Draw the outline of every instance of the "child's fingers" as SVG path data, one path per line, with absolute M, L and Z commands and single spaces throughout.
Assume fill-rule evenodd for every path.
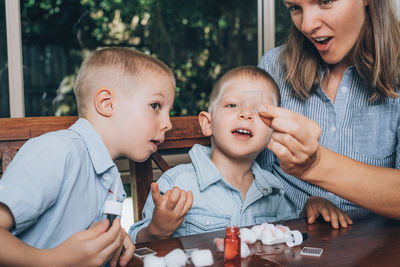
M 338 216 L 339 218 L 340 226 L 346 228 L 348 227 L 348 225 L 353 223 L 351 219 L 347 213 L 343 211 L 338 208 L 337 209 Z
M 315 211 L 312 206 L 307 206 L 306 209 L 306 215 L 308 219 L 308 223 L 311 224 L 315 222 L 316 216 L 317 215 Z
M 159 189 L 158 184 L 153 182 L 152 184 L 151 182 L 151 191 L 154 204 L 157 206 L 161 204 L 162 198 L 160 194 L 160 193 Z
M 321 205 L 320 205 L 318 209 L 319 213 L 320 213 L 324 220 L 324 221 L 329 222 L 332 220 L 331 215 L 331 213 L 328 207 Z
M 180 189 L 178 187 L 174 187 L 172 190 L 171 194 L 167 203 L 166 204 L 166 208 L 172 210 L 173 210 L 180 197 Z
M 183 207 L 184 207 L 187 200 L 187 195 L 186 191 L 182 190 L 180 190 L 180 193 L 179 198 L 174 208 L 174 213 L 178 215 L 179 216 L 181 216 L 181 214 Z
M 343 213 L 341 212 L 338 213 L 338 218 L 340 227 L 347 228 L 348 226 L 347 221 Z
M 89 228 L 89 229 L 83 232 L 82 233 L 81 238 L 84 239 L 93 239 L 97 237 L 106 232 L 109 226 L 109 221 L 107 220 L 102 220 L 104 221 L 99 221 L 92 224 Z
M 184 207 L 182 211 L 183 215 L 187 213 L 191 207 L 193 203 L 193 195 L 192 191 L 188 191 L 187 194 L 187 200 Z
M 113 223 L 111 227 L 108 230 L 108 231 L 101 235 L 97 238 L 95 243 L 98 248 L 99 253 L 97 254 L 103 258 L 109 258 L 121 247 L 122 243 L 122 239 L 120 221 L 117 217 Z
M 176 215 L 177 214 L 179 214 L 179 216 L 183 216 L 188 212 L 192 205 L 193 201 L 193 194 L 190 190 L 186 192 L 183 189 L 181 192 L 182 195 L 180 200 L 179 201 L 179 202 L 175 208 Z
M 345 212 L 344 211 L 344 215 L 348 224 L 351 224 L 349 225 L 353 224 L 353 222 L 349 215 Z
M 116 267 L 117 265 L 117 263 L 121 254 L 121 252 L 123 248 L 123 247 L 122 245 L 112 257 L 110 261 L 110 267 Z
M 126 234 L 123 247 L 124 247 L 123 253 L 120 258 L 119 262 L 120 266 L 125 266 L 132 258 L 134 254 L 135 249 L 135 245 L 133 244 L 131 239 L 130 239 L 129 235 Z
M 329 208 L 330 220 L 331 224 L 334 229 L 338 229 L 339 227 L 339 214 L 336 209 L 336 206 L 330 205 Z M 324 220 L 327 222 L 329 222 L 329 220 Z

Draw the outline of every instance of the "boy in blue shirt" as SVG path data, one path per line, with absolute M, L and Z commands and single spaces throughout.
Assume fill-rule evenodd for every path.
M 211 94 L 209 111 L 199 113 L 199 120 L 203 135 L 211 137 L 212 148 L 196 145 L 189 152 L 192 163 L 174 167 L 163 174 L 157 182 L 152 184 L 151 191 L 152 197 L 149 196 L 143 210 L 143 219 L 132 226 L 129 233 L 134 242 L 142 242 L 174 236 L 182 236 L 223 229 L 229 225 L 246 226 L 298 217 L 301 212 L 291 207 L 285 198 L 282 186 L 278 180 L 269 172 L 260 168 L 254 158 L 267 146 L 272 130 L 258 116 L 258 106 L 264 103 L 279 106 L 279 93 L 276 84 L 266 72 L 256 67 L 247 66 L 233 69 L 225 74 L 216 84 Z M 304 209 L 311 223 L 321 213 L 326 221 L 331 221 L 333 227 L 338 229 L 338 221 L 343 228 L 352 223 L 347 215 L 327 200 L 319 197 L 310 197 Z M 190 208 L 187 198 L 193 195 L 193 203 Z
M 118 201 L 122 202 L 126 197 L 117 167 L 113 161 L 120 157 L 127 157 L 136 161 L 144 161 L 157 149 L 157 145 L 163 142 L 165 133 L 172 128 L 169 116 L 173 103 L 175 86 L 175 79 L 170 69 L 162 62 L 150 56 L 125 48 L 110 48 L 95 52 L 84 61 L 78 74 L 74 89 L 78 104 L 79 120 L 68 129 L 49 133 L 30 140 L 20 149 L 0 180 L 0 265 L 77 266 L 99 266 L 110 260 L 110 265 L 126 265 L 132 257 L 135 247 L 126 232 L 121 228 L 119 219 L 115 219 L 112 225 L 104 219 L 103 210 L 105 201 L 113 198 L 114 183 L 119 183 Z

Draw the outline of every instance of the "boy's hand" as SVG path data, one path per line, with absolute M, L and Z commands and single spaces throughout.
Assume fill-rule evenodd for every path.
M 135 246 L 132 241 L 130 237 L 122 227 L 121 230 L 123 237 L 123 244 L 119 249 L 114 255 L 110 262 L 110 266 L 112 267 L 116 267 L 119 259 L 119 265 L 121 266 L 125 266 L 132 258 L 134 254 L 135 248 Z M 122 256 L 121 254 L 122 251 Z
M 164 195 L 160 195 L 159 187 L 157 183 L 151 183 L 151 189 L 152 195 L 155 206 L 153 214 L 152 220 L 147 228 L 148 234 L 151 236 L 159 238 L 166 238 L 172 235 L 177 228 L 179 227 L 183 220 L 185 215 L 191 207 L 193 202 L 193 195 L 191 191 L 184 191 L 175 186 L 172 190 L 168 190 Z
M 339 229 L 339 223 L 341 227 L 346 228 L 353 223 L 349 215 L 340 209 L 328 200 L 322 197 L 312 196 L 307 201 L 303 209 L 302 213 L 305 213 L 308 219 L 308 223 L 311 224 L 315 222 L 316 219 L 320 214 L 326 222 L 331 222 L 332 228 Z
M 119 219 L 115 219 L 113 225 L 108 229 L 109 225 L 109 221 L 105 220 L 84 231 L 79 232 L 73 235 L 60 245 L 58 247 L 49 250 L 49 261 L 46 263 L 54 263 L 53 266 L 57 265 L 62 266 L 100 266 L 106 263 L 125 244 L 125 237 L 122 232 Z M 124 252 L 123 260 L 127 259 L 126 255 Z

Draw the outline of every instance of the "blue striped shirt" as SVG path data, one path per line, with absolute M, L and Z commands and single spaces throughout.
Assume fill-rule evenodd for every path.
M 331 101 L 320 87 L 306 101 L 293 96 L 291 86 L 285 81 L 282 66 L 279 55 L 284 47 L 278 47 L 268 51 L 261 59 L 259 67 L 266 70 L 274 79 L 280 90 L 282 107 L 306 116 L 319 124 L 322 130 L 319 143 L 326 148 L 361 162 L 378 166 L 400 169 L 400 98 L 387 98 L 374 102 L 368 101 L 370 91 L 368 85 L 357 72 L 354 66 L 349 67 L 345 72 L 340 83 L 335 102 Z M 264 150 L 257 159 L 261 167 L 270 170 L 282 182 L 287 198 L 298 208 L 302 207 L 309 196 L 314 195 L 325 197 L 344 210 L 358 209 L 358 206 L 316 186 L 296 178 L 283 172 L 277 159 L 270 150 Z M 320 77 L 324 76 L 325 70 L 319 66 Z

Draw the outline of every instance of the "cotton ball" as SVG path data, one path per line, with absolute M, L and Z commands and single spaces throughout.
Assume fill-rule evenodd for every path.
M 175 249 L 173 250 L 165 256 L 165 262 L 167 267 L 178 267 L 185 266 L 187 261 L 187 256 L 182 249 Z
M 254 233 L 255 234 L 257 239 L 260 240 L 261 240 L 261 234 L 264 227 L 263 225 L 254 225 L 251 229 L 252 233 L 253 231 Z
M 245 258 L 249 256 L 250 254 L 250 250 L 248 246 L 245 242 L 241 242 L 241 258 Z
M 248 244 L 252 244 L 256 242 L 257 240 L 257 235 L 251 230 L 247 228 L 241 228 L 240 231 L 240 235 L 241 241 L 246 243 Z
M 217 251 L 223 252 L 224 250 L 224 239 L 222 238 L 215 238 L 214 240 L 215 246 L 216 244 Z
M 284 238 L 290 235 L 290 229 L 287 227 L 282 225 L 279 225 L 275 226 L 276 239 L 277 238 L 279 239 Z
M 264 244 L 269 245 L 273 243 L 273 241 L 277 238 L 276 233 L 274 225 L 270 224 L 269 224 L 265 226 L 266 227 L 262 230 L 261 237 L 261 242 Z
M 197 267 L 204 266 L 208 266 L 213 264 L 214 263 L 212 254 L 210 250 L 206 249 L 204 250 L 197 250 L 192 252 L 191 256 L 191 260 L 193 264 Z
M 158 257 L 154 255 L 148 255 L 143 259 L 144 267 L 166 267 L 164 259 L 164 257 Z
M 264 223 L 260 225 L 256 225 L 251 228 L 251 232 L 252 231 L 256 234 L 257 240 L 261 240 L 262 234 L 262 233 L 266 227 L 267 228 L 273 226 L 273 224 L 265 223 Z

